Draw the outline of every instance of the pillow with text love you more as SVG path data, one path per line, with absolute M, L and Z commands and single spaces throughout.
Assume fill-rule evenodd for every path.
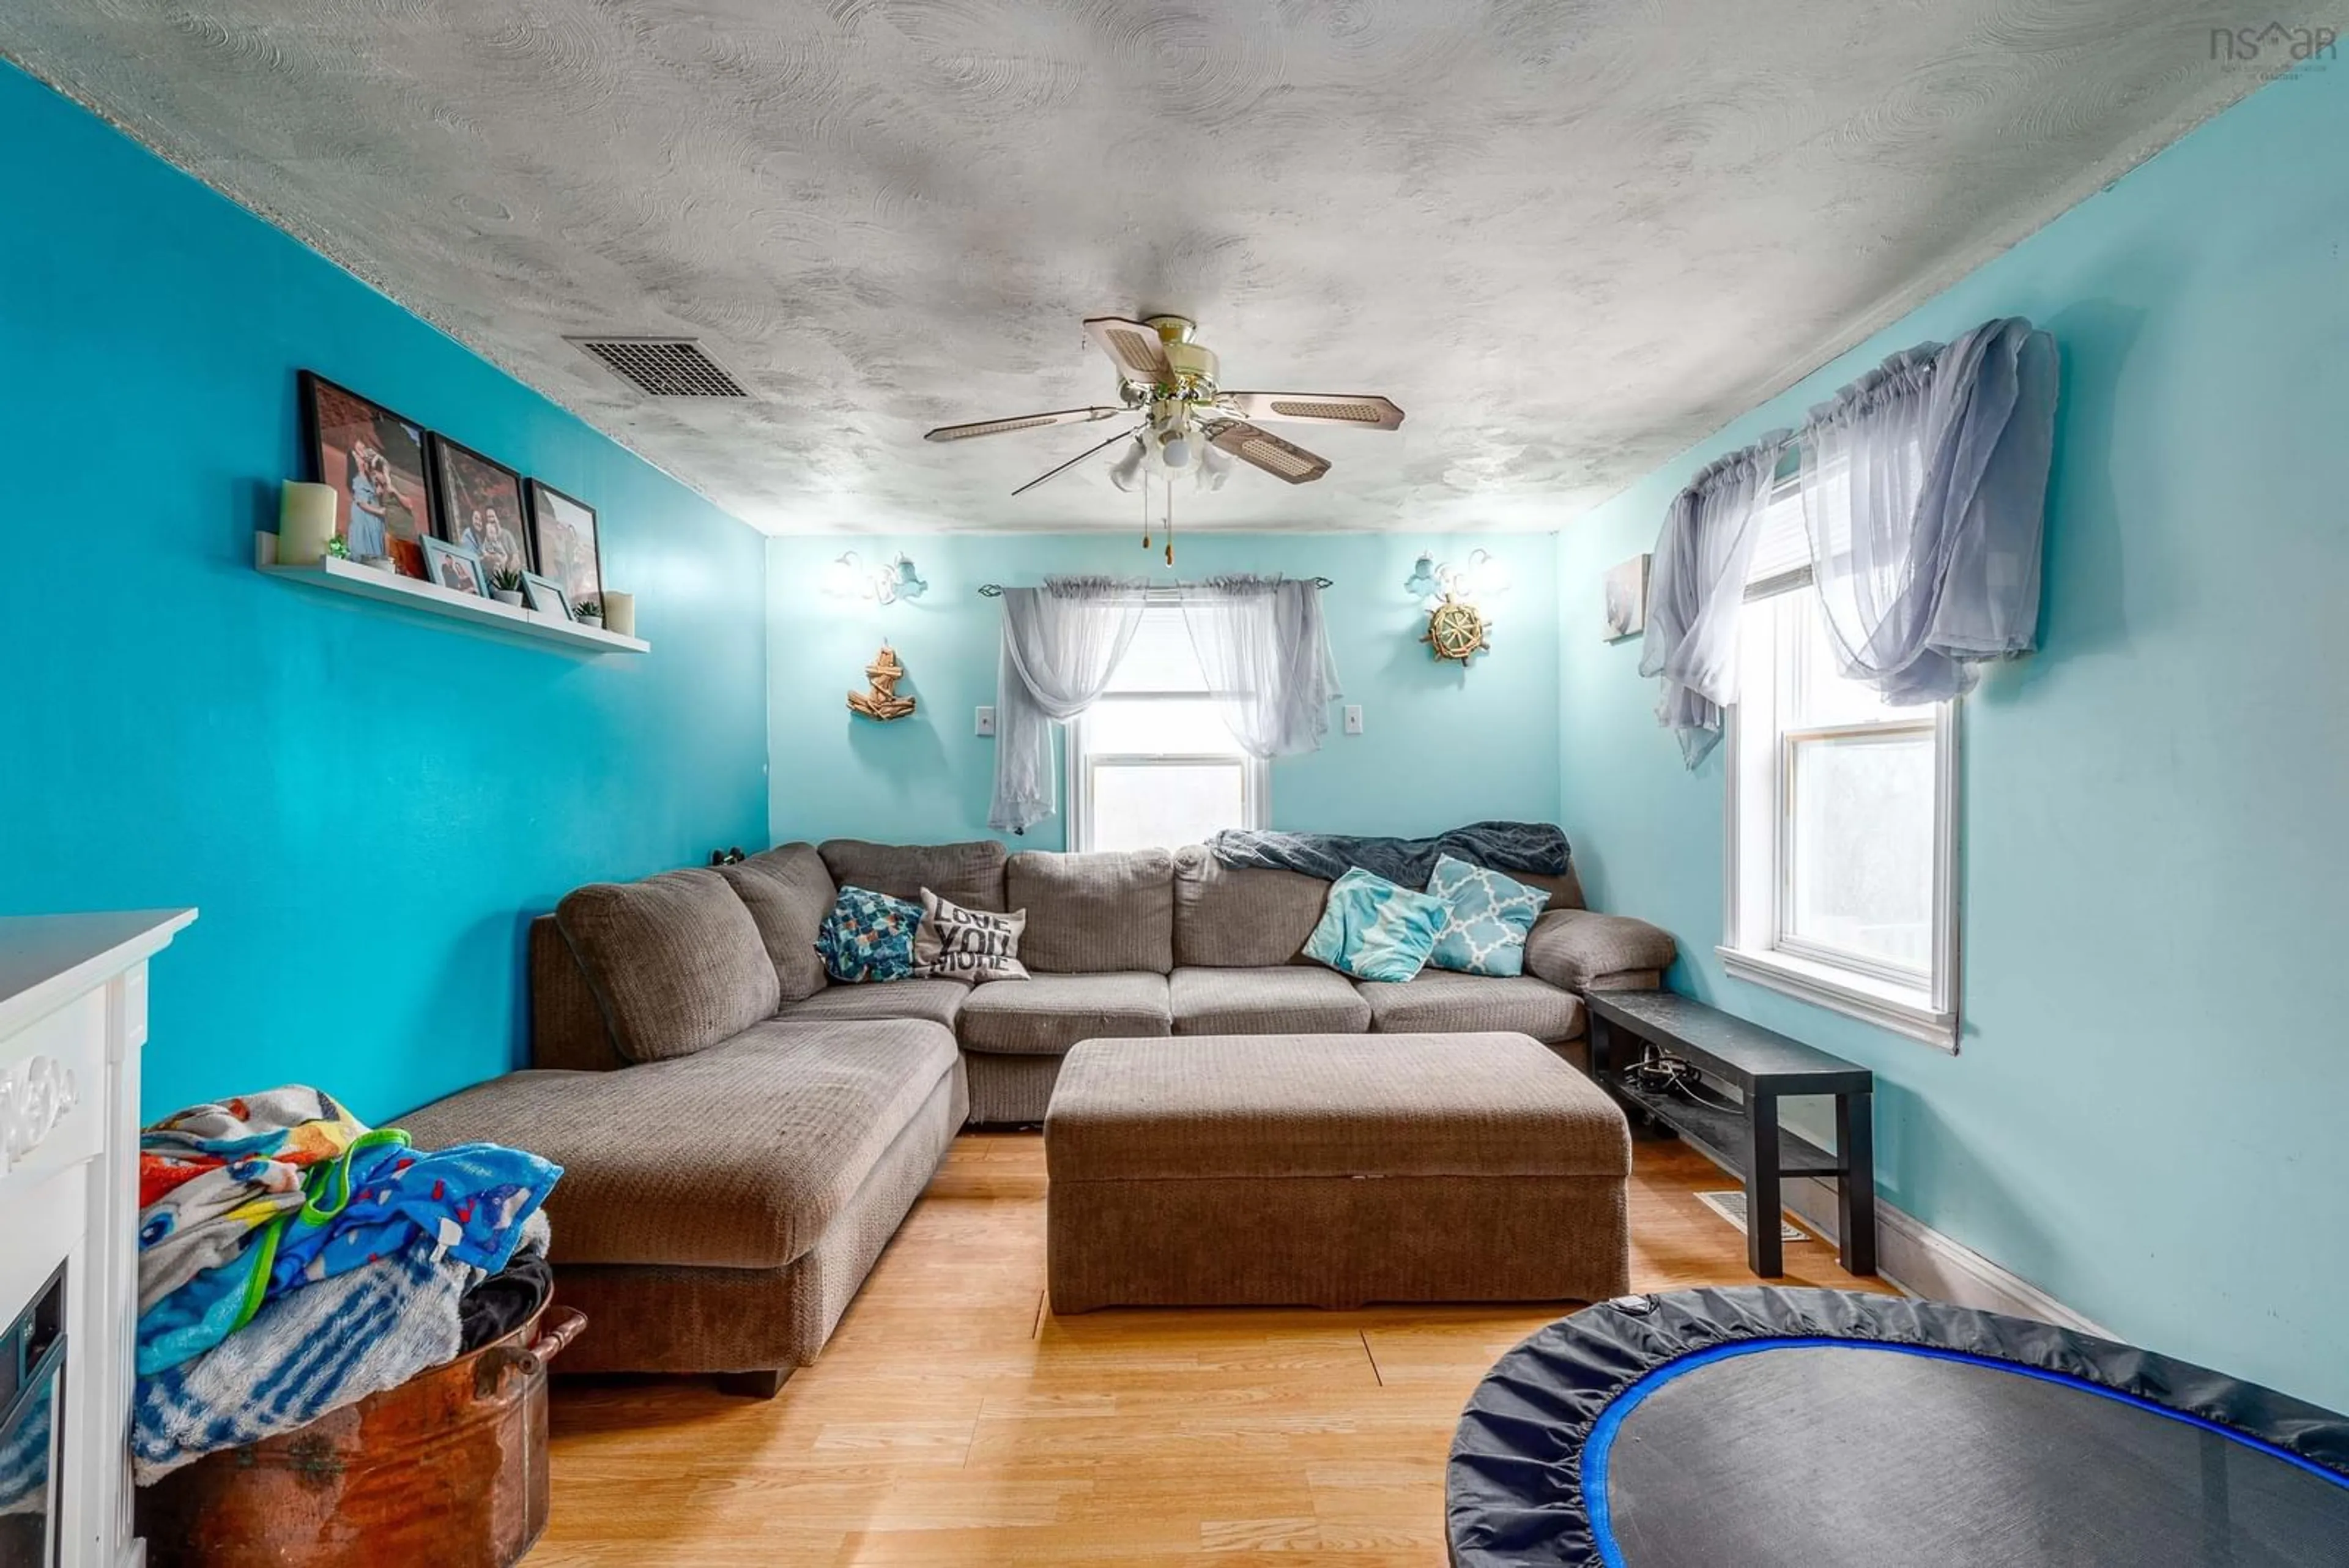
M 926 888 L 921 890 L 922 914 L 915 940 L 913 973 L 920 978 L 950 979 L 970 983 L 993 980 L 1026 980 L 1030 973 L 1017 957 L 1018 943 L 1025 924 L 1025 910 L 1006 914 L 964 909 Z

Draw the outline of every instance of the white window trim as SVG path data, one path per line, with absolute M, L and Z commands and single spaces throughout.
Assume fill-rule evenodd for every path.
M 1239 750 L 1213 753 L 1103 753 L 1089 756 L 1084 742 L 1085 714 L 1080 714 L 1063 726 L 1063 816 L 1068 849 L 1080 853 L 1091 849 L 1092 802 L 1089 764 L 1108 763 L 1131 767 L 1239 763 L 1242 774 L 1242 826 L 1257 830 L 1269 826 L 1270 769 L 1268 762 Z M 1200 701 L 1211 695 L 1202 689 L 1167 691 L 1117 691 L 1102 700 L 1105 701 Z M 1142 602 L 1150 610 L 1178 609 L 1182 600 L 1174 589 L 1154 587 L 1144 590 Z
M 1110 763 L 1124 766 L 1174 766 L 1203 763 L 1224 764 L 1237 761 L 1243 775 L 1243 827 L 1262 828 L 1269 825 L 1270 769 L 1267 762 L 1243 753 L 1086 753 L 1081 733 L 1085 717 L 1081 714 L 1064 727 L 1064 792 L 1067 841 L 1071 852 L 1085 852 L 1091 849 L 1092 792 L 1089 764 Z M 1157 693 L 1118 692 L 1112 701 L 1200 701 L 1202 694 L 1195 692 Z
M 1932 710 L 1937 757 L 1931 977 L 1906 978 L 1895 966 L 1835 961 L 1782 945 L 1781 925 L 1785 890 L 1783 843 L 1751 846 L 1754 853 L 1768 855 L 1775 876 L 1768 899 L 1749 898 L 1745 867 L 1748 804 L 1740 798 L 1748 762 L 1743 702 L 1731 705 L 1726 713 L 1727 769 L 1723 818 L 1723 940 L 1715 951 L 1728 974 L 1953 1054 L 1958 1052 L 1961 1021 L 1958 839 L 1961 817 L 1959 794 L 1960 698 Z M 1751 586 L 1744 596 L 1747 603 L 1810 586 L 1811 574 L 1806 569 Z M 1765 819 L 1775 840 L 1788 820 L 1779 795 L 1785 770 L 1781 764 L 1770 769 L 1771 791 Z

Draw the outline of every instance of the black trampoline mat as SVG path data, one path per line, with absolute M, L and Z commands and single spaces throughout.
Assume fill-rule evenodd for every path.
M 2349 1487 L 2242 1440 L 2082 1386 L 1992 1365 L 1857 1342 L 1839 1345 L 1775 1345 L 1672 1369 L 1622 1415 L 1600 1461 L 1614 1560 L 1630 1568 L 1960 1568 L 1993 1564 L 2101 1568 L 2323 1568 L 2349 1563 Z

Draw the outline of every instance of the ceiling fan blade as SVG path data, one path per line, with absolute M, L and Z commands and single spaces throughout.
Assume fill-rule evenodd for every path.
M 1087 333 L 1111 359 L 1124 381 L 1146 388 L 1167 383 L 1174 379 L 1158 331 L 1146 323 L 1118 317 L 1088 318 L 1083 324 Z
M 1015 489 L 1010 494 L 1017 496 L 1047 482 L 1121 441 L 1131 438 L 1142 428 L 1137 426 L 1133 429 L 1112 436 Z
M 1307 483 L 1321 478 L 1331 466 L 1327 459 L 1244 421 L 1235 421 L 1217 425 L 1210 438 L 1214 446 L 1293 485 Z
M 1004 419 L 978 421 L 936 428 L 925 433 L 925 441 L 950 441 L 1040 427 L 1093 421 L 1129 413 L 1125 408 L 1096 406 Z
M 1392 400 L 1378 395 L 1242 391 L 1223 394 L 1223 401 L 1244 419 L 1269 419 L 1392 431 L 1402 423 L 1405 413 Z

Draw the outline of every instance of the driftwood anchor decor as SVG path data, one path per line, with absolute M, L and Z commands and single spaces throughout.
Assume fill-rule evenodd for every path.
M 849 710 L 877 721 L 887 722 L 905 717 L 916 711 L 916 699 L 898 696 L 895 688 L 907 673 L 890 646 L 883 643 L 874 662 L 865 668 L 871 685 L 866 691 L 850 691 L 846 700 Z

